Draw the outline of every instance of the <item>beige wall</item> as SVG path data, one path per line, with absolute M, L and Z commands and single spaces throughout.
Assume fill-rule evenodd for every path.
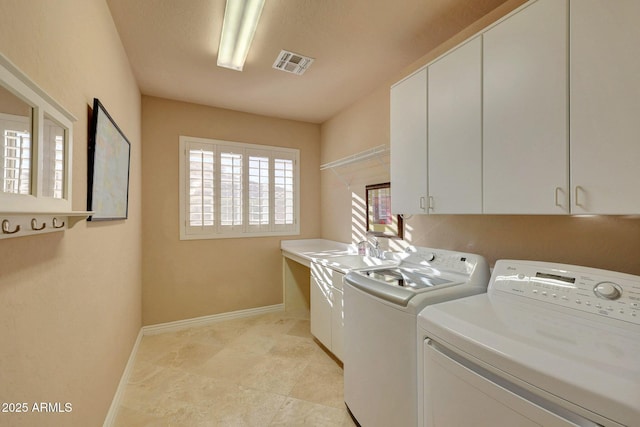
M 321 175 L 322 225 L 322 236 L 328 239 L 348 243 L 356 243 L 361 240 L 365 234 L 364 206 L 365 185 L 389 182 L 389 153 L 377 158 L 336 168 L 332 170 L 324 170 Z M 322 147 L 321 160 L 323 164 L 350 156 L 381 145 L 389 146 L 389 97 L 388 88 L 382 87 L 322 125 L 321 130 Z
M 319 174 L 319 125 L 272 118 L 157 98 L 144 96 L 143 101 L 143 222 L 143 324 L 148 325 L 282 303 L 282 263 L 280 249 L 281 237 L 199 240 L 179 241 L 178 147 L 180 135 L 295 148 L 300 149 L 301 191 L 301 235 L 283 237 L 287 239 L 318 237 L 320 233 Z
M 78 119 L 74 126 L 73 181 L 73 209 L 86 210 L 88 108 L 95 96 L 99 98 L 131 141 L 132 147 L 129 220 L 99 223 L 79 222 L 73 229 L 60 233 L 0 240 L 0 402 L 70 402 L 73 412 L 66 414 L 0 414 L 0 425 L 41 426 L 96 426 L 102 424 L 141 324 L 141 239 L 140 234 L 141 204 L 140 95 L 105 0 L 0 0 L 0 51 Z
M 599 217 L 456 215 L 415 215 L 406 221 L 406 242 L 414 245 L 465 251 L 482 254 L 492 263 L 502 258 L 533 259 L 569 263 L 640 274 L 640 218 L 603 216 Z M 323 163 L 338 159 L 381 144 L 389 144 L 389 89 L 391 84 L 429 62 L 524 2 L 523 0 L 512 0 L 437 47 L 410 66 L 401 71 L 389 82 L 322 125 L 321 156 Z M 343 168 L 341 172 L 352 183 L 348 188 L 331 171 L 323 171 L 321 178 L 322 210 L 322 237 L 350 243 L 359 239 L 364 228 L 361 213 L 363 209 L 364 186 L 389 179 L 388 161 L 382 166 L 370 161 Z M 391 245 L 393 250 L 401 245 Z

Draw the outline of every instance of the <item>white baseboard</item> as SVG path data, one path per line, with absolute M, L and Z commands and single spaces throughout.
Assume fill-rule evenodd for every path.
M 142 327 L 143 335 L 153 335 L 168 332 L 174 332 L 196 326 L 204 326 L 221 321 L 247 317 L 274 312 L 284 311 L 284 304 L 277 304 L 275 305 L 255 308 L 200 317 L 189 319 L 146 326 Z
M 135 359 L 143 334 L 142 328 L 139 332 L 122 375 L 103 425 L 103 427 L 109 427 L 113 425 L 116 417 L 118 408 L 135 362 Z
M 143 326 L 140 330 L 123 373 L 102 427 L 111 427 L 115 420 L 119 406 L 134 365 L 139 345 L 144 335 L 154 335 L 162 333 L 178 331 L 196 326 L 202 326 L 222 321 L 247 317 L 274 312 L 284 311 L 284 304 L 278 304 L 274 305 L 212 315 L 154 325 Z

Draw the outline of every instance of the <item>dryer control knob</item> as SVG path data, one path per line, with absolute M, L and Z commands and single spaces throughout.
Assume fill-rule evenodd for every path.
M 428 253 L 424 255 L 424 259 L 427 261 L 433 261 L 436 257 L 434 253 Z
M 621 292 L 618 286 L 613 283 L 609 282 L 602 282 L 597 285 L 594 289 L 594 291 L 597 295 L 610 300 L 615 300 L 621 296 Z

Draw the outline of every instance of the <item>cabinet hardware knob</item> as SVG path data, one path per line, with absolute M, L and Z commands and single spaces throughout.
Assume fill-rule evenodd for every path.
M 21 228 L 20 225 L 16 225 L 15 229 L 11 231 L 9 228 L 10 227 L 10 223 L 8 219 L 7 221 L 6 219 L 2 221 L 2 230 L 3 234 L 14 234 L 20 231 Z

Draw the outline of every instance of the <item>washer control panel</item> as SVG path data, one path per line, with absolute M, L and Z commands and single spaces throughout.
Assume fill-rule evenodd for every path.
M 489 286 L 489 292 L 504 292 L 594 314 L 622 320 L 640 325 L 640 277 L 627 274 L 585 267 L 542 262 L 526 261 L 500 260 L 495 265 Z
M 467 275 L 473 274 L 475 269 L 484 266 L 486 262 L 483 257 L 479 255 L 446 250 L 422 247 L 415 247 L 411 246 L 405 250 L 410 255 L 402 261 L 408 264 L 415 264 L 421 267 L 429 267 L 435 269 Z

